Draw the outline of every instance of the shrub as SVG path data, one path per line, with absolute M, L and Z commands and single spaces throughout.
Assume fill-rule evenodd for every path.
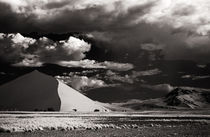
M 100 110 L 99 109 L 95 109 L 94 112 L 100 112 Z

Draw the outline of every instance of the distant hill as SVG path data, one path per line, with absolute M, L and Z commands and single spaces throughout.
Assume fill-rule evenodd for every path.
M 178 87 L 174 89 L 169 93 L 165 96 L 161 98 L 152 99 L 144 100 L 131 100 L 127 102 L 123 103 L 116 103 L 112 105 L 119 106 L 121 110 L 123 106 L 126 109 L 136 110 L 151 109 L 209 109 L 210 107 L 210 90 L 200 89 L 196 89 L 185 87 Z
M 176 88 L 172 91 L 165 97 L 164 102 L 166 102 L 168 106 L 173 106 L 182 107 L 193 108 L 191 109 L 198 108 L 206 108 L 210 107 L 210 91 L 200 90 L 193 89 L 181 88 Z

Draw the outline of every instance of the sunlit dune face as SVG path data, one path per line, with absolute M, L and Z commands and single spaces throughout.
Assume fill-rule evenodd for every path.
M 61 102 L 61 106 L 60 111 L 71 111 L 88 112 L 94 112 L 96 110 L 103 112 L 108 111 L 105 108 L 97 104 L 93 101 L 80 93 L 77 91 L 73 89 L 59 81 L 58 82 L 58 92 Z

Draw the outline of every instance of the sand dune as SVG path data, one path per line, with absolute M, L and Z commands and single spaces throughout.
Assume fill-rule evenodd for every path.
M 44 110 L 67 111 L 83 111 L 87 112 L 100 111 L 108 111 L 107 109 L 99 105 L 95 102 L 72 88 L 59 81 L 52 77 L 34 70 L 33 72 L 29 73 L 14 80 L 0 87 L 0 110 L 18 110 L 25 111 Z

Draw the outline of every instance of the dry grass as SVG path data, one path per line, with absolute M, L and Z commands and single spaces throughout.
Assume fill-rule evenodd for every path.
M 117 112 L 107 113 L 78 113 L 40 112 L 0 112 L 0 131 L 5 133 L 0 133 L 0 137 L 3 136 L 15 136 L 19 137 L 30 136 L 34 137 L 49 136 L 80 136 L 95 137 L 100 136 L 105 137 L 112 136 L 157 136 L 184 136 L 188 135 L 203 136 L 210 136 L 210 116 L 208 111 L 205 115 L 203 111 L 194 111 L 196 112 L 188 111 L 183 112 L 177 111 L 144 111 L 140 112 L 119 113 Z

